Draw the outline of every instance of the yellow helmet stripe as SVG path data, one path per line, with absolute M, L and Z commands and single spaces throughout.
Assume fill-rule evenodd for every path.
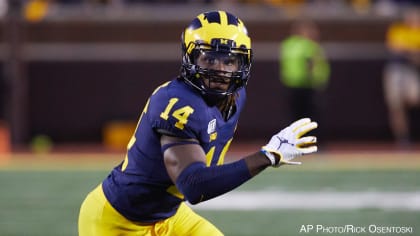
M 218 11 L 220 12 L 218 12 L 221 19 L 221 24 L 224 25 L 228 25 L 228 21 L 226 13 L 224 12 Z

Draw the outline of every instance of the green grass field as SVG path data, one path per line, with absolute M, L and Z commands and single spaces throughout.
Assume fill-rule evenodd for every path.
M 77 220 L 79 207 L 86 194 L 106 176 L 118 158 L 103 157 L 104 161 L 97 157 L 90 159 L 82 154 L 73 159 L 75 153 L 71 156 L 35 157 L 13 157 L 12 161 L 0 166 L 0 236 L 77 235 Z M 334 158 L 336 154 L 330 154 L 328 158 L 311 159 L 302 166 L 271 169 L 261 174 L 234 192 L 249 192 L 271 190 L 279 190 L 287 192 L 304 192 L 309 196 L 313 193 L 321 191 L 348 192 L 396 192 L 415 193 L 420 191 L 420 161 L 417 155 L 395 157 L 391 155 L 381 158 L 382 154 L 373 157 L 365 154 L 355 156 Z M 420 235 L 420 209 L 386 209 L 365 207 L 354 209 L 292 209 L 236 210 L 209 210 L 197 209 L 197 211 L 215 224 L 227 235 L 253 235 L 257 236 L 270 235 L 337 235 L 326 232 L 310 233 L 299 232 L 303 225 L 343 226 L 347 225 L 364 226 L 374 225 L 389 227 L 393 226 L 412 227 L 413 232 L 407 235 Z M 374 235 L 368 232 L 360 235 Z M 393 233 L 384 235 L 398 235 Z

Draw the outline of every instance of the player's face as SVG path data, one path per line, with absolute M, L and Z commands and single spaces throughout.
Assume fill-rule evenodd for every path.
M 197 56 L 196 64 L 200 67 L 204 69 L 208 69 L 218 72 L 210 78 L 205 78 L 204 82 L 207 87 L 213 89 L 225 91 L 229 88 L 231 72 L 235 72 L 239 70 L 240 66 L 240 58 L 236 55 L 229 53 L 225 53 L 206 51 L 201 51 L 198 57 Z

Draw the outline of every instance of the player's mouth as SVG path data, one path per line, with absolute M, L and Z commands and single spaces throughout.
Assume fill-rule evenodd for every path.
M 220 90 L 222 91 L 226 91 L 229 87 L 229 82 L 227 82 L 223 80 L 212 80 L 209 87 L 212 89 Z

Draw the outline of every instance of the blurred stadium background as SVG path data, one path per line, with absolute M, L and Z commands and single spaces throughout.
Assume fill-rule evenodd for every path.
M 180 65 L 180 33 L 193 17 L 206 10 L 223 9 L 232 12 L 244 20 L 253 40 L 254 60 L 252 76 L 248 88 L 248 101 L 229 155 L 240 157 L 259 148 L 275 131 L 291 122 L 290 109 L 283 95 L 286 88 L 280 83 L 278 73 L 278 43 L 287 36 L 290 24 L 295 18 L 305 17 L 314 20 L 320 27 L 322 44 L 330 60 L 332 72 L 325 105 L 322 111 L 322 143 L 319 154 L 304 158 L 304 165 L 267 171 L 233 193 L 197 207 L 198 211 L 216 224 L 228 235 L 300 235 L 302 225 L 342 226 L 349 225 L 360 226 L 413 227 L 412 235 L 420 235 L 420 113 L 418 109 L 411 111 L 413 145 L 408 149 L 402 149 L 394 143 L 388 123 L 388 116 L 383 94 L 382 73 L 388 54 L 384 43 L 387 27 L 401 16 L 401 11 L 412 1 L 368 0 L 306 1 L 254 0 L 51 0 L 0 0 L 0 13 L 2 24 L 0 34 L 0 235 L 77 235 L 77 216 L 80 204 L 87 192 L 99 183 L 113 166 L 123 159 L 125 145 L 147 98 L 155 87 L 177 75 Z M 317 235 L 332 235 L 327 232 L 318 232 Z M 283 204 L 271 202 L 273 197 Z M 262 201 L 268 204 L 258 205 Z

